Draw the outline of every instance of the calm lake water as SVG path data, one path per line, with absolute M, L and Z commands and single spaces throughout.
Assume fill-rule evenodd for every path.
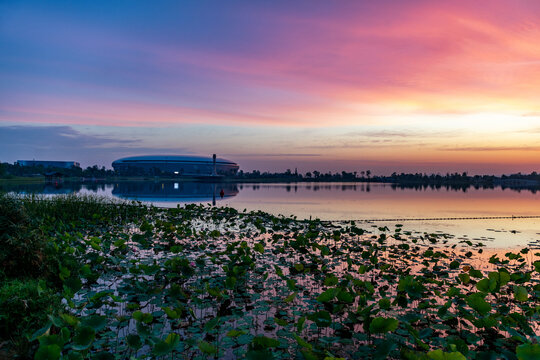
M 416 188 L 400 188 L 390 184 L 364 183 L 307 183 L 287 184 L 279 183 L 269 184 L 265 183 L 249 184 L 176 182 L 166 181 L 148 181 L 144 182 L 122 182 L 111 184 L 96 183 L 86 184 L 64 184 L 57 186 L 40 184 L 3 186 L 0 190 L 19 193 L 64 194 L 73 193 L 94 194 L 123 199 L 147 202 L 162 207 L 175 207 L 179 204 L 194 203 L 214 203 L 218 206 L 228 206 L 241 210 L 261 210 L 277 215 L 294 215 L 300 218 L 319 218 L 323 220 L 354 220 L 359 221 L 378 220 L 366 223 L 362 226 L 393 226 L 402 221 L 405 230 L 427 232 L 440 231 L 454 235 L 458 239 L 475 239 L 491 247 L 504 247 L 523 246 L 540 247 L 540 219 L 518 219 L 446 220 L 414 220 L 410 219 L 521 216 L 540 216 L 540 192 L 525 189 L 519 190 L 505 188 L 484 189 L 480 188 L 455 189 L 422 187 Z M 385 219 L 400 219 L 404 220 L 379 221 Z

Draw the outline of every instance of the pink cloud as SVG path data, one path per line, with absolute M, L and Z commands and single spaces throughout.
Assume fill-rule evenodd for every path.
M 47 46 L 57 49 L 78 49 L 87 56 L 110 61 L 114 64 L 55 64 L 86 74 L 79 80 L 72 78 L 61 86 L 67 90 L 85 89 L 77 94 L 37 94 L 37 100 L 30 94 L 21 95 L 15 103 L 1 102 L 1 108 L 22 121 L 42 121 L 102 124 L 112 123 L 122 126 L 142 124 L 202 123 L 311 126 L 321 126 L 365 124 L 373 114 L 370 109 L 377 108 L 376 114 L 399 115 L 400 109 L 409 114 L 441 113 L 456 114 L 479 111 L 496 104 L 495 109 L 533 113 L 540 111 L 537 95 L 540 89 L 540 4 L 532 1 L 493 1 L 488 4 L 466 1 L 439 2 L 425 1 L 391 2 L 348 3 L 340 6 L 300 6 L 287 8 L 265 5 L 251 5 L 237 17 L 245 16 L 259 20 L 240 30 L 255 34 L 242 52 L 194 43 L 178 43 L 85 27 L 72 21 L 73 33 L 68 33 L 60 39 L 58 30 L 48 38 Z M 100 81 L 106 77 L 117 79 L 117 83 Z M 43 79 L 50 84 L 61 79 Z

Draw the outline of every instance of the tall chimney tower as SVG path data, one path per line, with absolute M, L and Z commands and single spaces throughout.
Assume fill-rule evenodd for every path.
M 216 154 L 213 154 L 213 169 L 212 176 L 217 176 L 216 167 Z

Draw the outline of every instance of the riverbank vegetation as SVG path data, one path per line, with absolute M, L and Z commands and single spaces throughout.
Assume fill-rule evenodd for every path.
M 521 248 L 488 255 L 481 243 L 456 239 L 446 234 L 415 233 L 398 224 L 390 228 L 367 223 L 308 221 L 256 212 L 240 212 L 234 209 L 191 205 L 170 209 L 159 209 L 136 203 L 115 203 L 95 197 L 64 196 L 48 198 L 0 196 L 0 281 L 0 351 L 6 357 L 18 356 L 39 359 L 81 359 L 166 358 L 335 359 L 394 358 L 417 359 L 536 359 L 540 354 L 540 254 L 538 249 Z

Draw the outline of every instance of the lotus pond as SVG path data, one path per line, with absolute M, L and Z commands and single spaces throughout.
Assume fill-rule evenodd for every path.
M 444 233 L 419 233 L 401 224 L 382 226 L 362 223 L 297 219 L 260 212 L 244 212 L 231 208 L 190 204 L 169 209 L 160 209 L 138 203 L 101 203 L 91 208 L 86 206 L 87 198 L 58 197 L 51 201 L 33 198 L 17 198 L 17 202 L 38 218 L 39 230 L 62 256 L 55 260 L 53 274 L 45 278 L 36 275 L 40 292 L 52 287 L 62 304 L 26 337 L 34 347 L 36 359 L 139 359 L 156 358 L 175 359 L 238 358 L 261 359 L 365 359 L 405 358 L 410 359 L 540 359 L 540 250 L 524 247 L 504 251 L 488 249 L 479 241 L 458 239 Z M 8 320 L 11 314 L 0 314 Z

